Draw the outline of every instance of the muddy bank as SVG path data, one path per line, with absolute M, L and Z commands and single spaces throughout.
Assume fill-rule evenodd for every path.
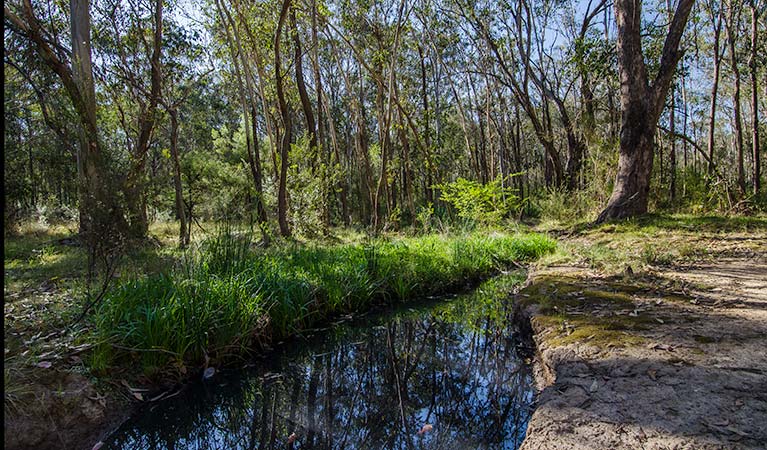
M 767 259 L 762 255 L 746 259 L 732 259 L 696 266 L 683 266 L 609 278 L 576 267 L 552 267 L 531 275 L 525 288 L 517 296 L 519 318 L 527 318 L 536 347 L 536 380 L 540 392 L 522 449 L 637 449 L 676 449 L 765 448 L 767 438 L 767 344 Z
M 28 384 L 28 390 L 23 397 L 25 404 L 9 406 L 6 401 L 4 428 L 4 448 L 21 450 L 56 449 L 88 449 L 104 438 L 130 415 L 133 410 L 133 405 L 114 392 L 99 392 L 90 379 L 79 374 L 51 369 L 35 371 L 32 379 Z

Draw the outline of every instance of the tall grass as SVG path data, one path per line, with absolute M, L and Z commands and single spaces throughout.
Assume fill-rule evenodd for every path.
M 207 241 L 178 268 L 167 273 L 124 282 L 112 291 L 95 313 L 95 329 L 99 343 L 90 362 L 94 368 L 101 369 L 128 361 L 138 362 L 147 372 L 168 367 L 198 366 L 206 357 L 221 358 L 243 353 L 258 344 L 285 337 L 342 313 L 369 308 L 371 304 L 392 302 L 448 292 L 506 267 L 513 261 L 530 261 L 553 250 L 556 243 L 542 235 L 532 234 L 516 235 L 475 233 L 457 236 L 435 235 L 328 247 L 296 246 L 254 251 L 250 236 L 226 229 Z

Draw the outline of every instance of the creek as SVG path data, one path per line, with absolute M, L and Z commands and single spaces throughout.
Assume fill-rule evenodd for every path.
M 111 435 L 103 448 L 124 449 L 517 449 L 523 441 L 535 396 L 529 354 L 512 319 L 509 292 L 524 279 L 524 273 L 516 272 L 490 279 L 471 291 L 457 296 L 418 300 L 380 312 L 338 321 L 328 327 L 277 345 L 267 357 L 253 360 L 243 367 L 218 371 L 211 379 L 194 381 L 174 397 L 147 405 Z

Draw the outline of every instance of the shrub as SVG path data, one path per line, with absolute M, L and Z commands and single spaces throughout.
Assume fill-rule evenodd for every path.
M 604 205 L 595 193 L 588 190 L 576 190 L 572 192 L 567 192 L 564 188 L 552 189 L 537 200 L 540 216 L 545 219 L 563 223 L 572 223 L 585 220 L 593 220 Z
M 492 225 L 497 224 L 512 211 L 518 210 L 521 205 L 519 197 L 515 194 L 516 190 L 502 185 L 503 179 L 499 178 L 485 184 L 474 181 L 459 178 L 454 182 L 437 186 L 441 191 L 441 200 L 451 204 L 457 211 L 459 216 L 472 222 L 485 225 Z

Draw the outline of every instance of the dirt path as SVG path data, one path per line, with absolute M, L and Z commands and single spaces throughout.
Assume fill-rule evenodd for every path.
M 575 268 L 550 268 L 531 277 L 531 284 L 520 294 L 532 318 L 534 337 L 539 350 L 538 380 L 543 388 L 522 449 L 680 449 L 767 448 L 767 257 L 763 254 L 744 258 L 732 258 L 695 266 L 678 266 L 638 277 L 602 278 Z

